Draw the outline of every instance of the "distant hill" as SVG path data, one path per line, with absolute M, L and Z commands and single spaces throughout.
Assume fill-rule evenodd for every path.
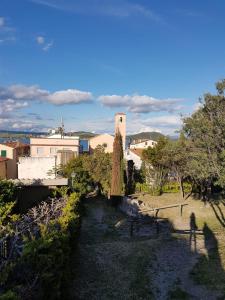
M 165 136 L 164 135 L 158 132 L 142 132 L 140 133 L 135 134 L 131 135 L 128 135 L 128 137 L 132 140 L 144 139 L 148 139 L 156 141 L 161 137 Z
M 46 133 L 42 132 L 34 132 L 20 131 L 0 130 L 0 137 L 3 138 L 14 138 L 29 137 L 42 135 L 46 135 Z
M 76 131 L 78 132 L 71 132 L 67 133 L 68 135 L 73 136 L 79 136 L 81 140 L 82 139 L 88 139 L 92 137 L 95 137 L 97 134 L 90 132 L 80 131 Z

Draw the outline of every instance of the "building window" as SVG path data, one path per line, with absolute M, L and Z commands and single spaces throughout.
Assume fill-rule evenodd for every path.
M 1 150 L 1 157 L 7 157 L 7 151 L 5 150 Z
M 44 148 L 42 147 L 37 147 L 37 154 L 42 155 L 44 154 Z
M 148 144 L 148 142 L 145 142 L 146 147 Z
M 121 116 L 120 119 L 121 124 L 123 120 Z
M 108 144 L 107 146 L 107 143 L 103 143 L 103 147 L 106 148 L 107 148 Z

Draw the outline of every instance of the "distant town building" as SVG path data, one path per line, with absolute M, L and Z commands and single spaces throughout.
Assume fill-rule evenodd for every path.
M 125 153 L 124 154 L 124 158 L 128 161 L 132 160 L 134 164 L 134 167 L 138 170 L 140 170 L 142 163 L 142 155 L 143 149 L 126 149 Z
M 8 142 L 4 143 L 0 143 L 0 157 L 2 161 L 5 161 L 5 165 L 4 167 L 2 162 L 1 166 L 4 169 L 6 165 L 7 168 L 6 177 L 6 179 L 14 179 L 18 178 L 18 175 L 17 164 L 20 156 L 28 156 L 30 152 L 30 146 L 26 144 L 24 144 L 20 142 Z M 3 159 L 8 159 L 6 163 L 6 160 Z M 2 172 L 4 173 L 3 169 Z
M 133 141 L 130 145 L 130 149 L 145 149 L 149 147 L 155 147 L 153 146 L 157 144 L 157 142 L 155 141 L 146 139 L 144 140 L 139 140 Z
M 78 156 L 79 154 L 79 137 L 72 136 L 74 137 L 64 136 L 62 139 L 59 135 L 56 135 L 47 137 L 31 138 L 30 141 L 30 149 L 31 157 L 51 157 L 56 156 L 58 151 L 65 150 L 69 150 L 73 152 L 74 156 Z
M 58 177 L 57 169 L 60 165 L 64 165 L 68 163 L 71 159 L 79 155 L 79 137 L 72 137 L 59 134 L 55 134 L 47 137 L 31 138 L 30 141 L 30 157 L 22 158 L 19 159 L 18 170 L 18 179 L 53 179 Z
M 113 151 L 113 147 L 114 137 L 112 135 L 108 134 L 101 134 L 94 137 L 89 140 L 89 147 L 90 153 L 93 153 L 94 149 L 96 149 L 96 147 L 100 145 L 104 147 L 106 153 L 112 153 Z
M 9 179 L 8 176 L 9 178 L 8 174 L 9 168 L 8 164 L 9 166 L 9 159 L 4 157 L 0 157 L 0 179 Z
M 93 151 L 96 147 L 100 145 L 104 147 L 106 153 L 111 153 L 113 152 L 113 148 L 114 136 L 106 133 L 107 134 L 100 134 L 96 136 L 89 139 L 89 145 L 90 153 L 93 153 Z M 126 114 L 124 113 L 116 113 L 115 116 L 115 133 L 119 131 L 122 137 L 123 144 L 123 148 L 125 151 L 126 145 Z

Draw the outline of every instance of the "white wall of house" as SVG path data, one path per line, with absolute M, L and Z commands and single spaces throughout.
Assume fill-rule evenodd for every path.
M 142 164 L 142 160 L 141 157 L 136 154 L 132 152 L 132 150 L 127 149 L 124 153 L 124 157 L 127 161 L 129 160 L 133 160 L 135 168 L 138 170 L 140 170 Z
M 54 179 L 55 177 L 54 173 L 50 175 L 48 173 L 49 171 L 54 170 L 54 168 L 56 164 L 56 157 L 21 157 L 19 158 L 18 167 L 18 178 L 21 179 Z
M 130 145 L 130 149 L 145 149 L 149 147 L 153 147 L 156 143 L 157 145 L 157 142 L 152 140 L 148 140 L 138 143 L 132 144 Z
M 99 145 L 104 146 L 106 154 L 107 153 L 112 153 L 113 151 L 113 147 L 114 137 L 112 135 L 106 134 L 99 134 L 101 135 L 97 135 L 97 136 L 90 139 L 89 142 L 90 151 L 93 152 L 94 149 Z
M 65 150 L 69 150 L 73 151 L 75 156 L 79 156 L 79 139 L 78 137 L 75 137 L 71 138 L 62 138 L 64 139 L 58 138 L 31 138 L 30 141 L 30 149 L 31 157 L 54 157 L 57 153 L 57 151 Z

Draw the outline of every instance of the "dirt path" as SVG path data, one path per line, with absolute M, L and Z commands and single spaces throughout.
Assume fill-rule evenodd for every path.
M 196 252 L 192 251 L 189 242 L 189 236 L 186 234 L 176 233 L 172 235 L 169 233 L 157 235 L 153 226 L 148 224 L 134 229 L 134 236 L 130 238 L 130 224 L 126 216 L 107 205 L 101 200 L 94 200 L 88 202 L 86 206 L 87 210 L 86 216 L 83 219 L 81 234 L 79 245 L 79 264 L 75 272 L 79 275 L 74 282 L 72 292 L 72 299 L 91 299 L 95 300 L 120 299 L 133 299 L 131 300 L 152 299 L 160 300 L 169 299 L 183 299 L 216 300 L 218 295 L 208 290 L 203 286 L 195 285 L 188 275 L 195 264 L 200 254 L 205 252 L 203 240 L 201 236 L 197 237 L 196 248 Z

